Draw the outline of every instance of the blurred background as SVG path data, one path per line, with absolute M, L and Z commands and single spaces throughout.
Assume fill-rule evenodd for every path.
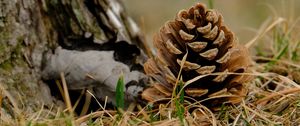
M 283 17 L 291 21 L 295 21 L 299 17 L 300 7 L 300 0 L 123 0 L 124 3 L 128 12 L 135 20 L 140 26 L 143 32 L 145 32 L 146 38 L 148 43 L 152 44 L 152 37 L 154 33 L 158 31 L 161 26 L 168 20 L 173 20 L 177 12 L 182 9 L 186 9 L 194 5 L 195 3 L 200 2 L 205 3 L 208 7 L 210 1 L 213 1 L 213 8 L 217 9 L 223 15 L 225 22 L 229 27 L 238 37 L 240 43 L 245 43 L 252 39 L 256 34 L 260 26 L 267 20 L 271 20 L 277 17 Z

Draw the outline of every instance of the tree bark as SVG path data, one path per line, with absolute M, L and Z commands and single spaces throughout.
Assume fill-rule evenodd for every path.
M 114 59 L 127 65 L 131 68 L 134 66 L 141 71 L 141 66 L 137 66 L 145 60 L 146 56 L 143 50 L 146 50 L 143 39 L 138 27 L 130 17 L 126 13 L 122 4 L 119 0 L 28 0 L 2 0 L 0 4 L 0 84 L 1 94 L 3 98 L 2 103 L 2 108 L 6 108 L 0 113 L 8 113 L 13 117 L 17 115 L 16 111 L 9 111 L 9 108 L 21 110 L 30 113 L 36 111 L 41 105 L 45 105 L 50 108 L 52 104 L 57 104 L 56 100 L 52 98 L 48 87 L 41 78 L 43 65 L 45 52 L 54 52 L 59 45 L 64 49 L 69 50 L 73 50 L 84 51 L 88 50 L 109 51 L 115 51 Z M 136 63 L 123 57 L 124 53 L 116 53 L 119 49 L 124 52 L 128 52 L 128 50 L 121 50 L 128 47 L 132 47 L 133 44 L 135 46 L 129 50 L 138 49 L 138 55 L 130 58 L 137 59 L 138 57 L 140 63 Z M 119 42 L 124 42 L 128 44 L 117 49 L 116 48 Z

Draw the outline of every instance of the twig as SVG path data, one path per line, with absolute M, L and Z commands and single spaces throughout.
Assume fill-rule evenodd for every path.
M 138 103 L 137 107 L 139 111 L 137 115 L 142 114 L 143 115 L 145 120 L 150 121 L 152 120 L 150 118 L 145 111 L 145 106 L 143 109 Z
M 80 94 L 80 95 L 77 99 L 74 105 L 73 106 L 73 110 L 74 112 L 77 107 L 83 96 L 85 92 L 85 89 L 83 89 Z
M 270 120 L 256 111 L 252 109 L 244 104 L 241 105 L 246 109 L 250 111 L 254 114 L 265 120 L 270 123 L 275 124 L 281 124 L 278 122 L 274 122 Z
M 91 100 L 92 96 L 88 93 L 86 91 L 85 96 L 85 102 L 82 108 L 80 115 L 81 116 L 85 115 L 88 111 L 89 107 L 91 103 Z
M 111 114 L 109 115 L 114 114 L 117 112 L 115 111 L 110 111 L 107 110 L 103 111 L 97 111 L 89 114 L 81 117 L 76 120 L 75 121 L 76 124 L 82 124 L 80 123 L 84 122 L 89 119 L 92 118 L 100 117 L 102 115 L 106 113 L 110 113 Z
M 257 101 L 256 100 L 256 104 L 259 104 L 265 101 L 267 101 L 277 96 L 284 95 L 284 94 L 288 94 L 298 92 L 300 91 L 300 88 L 296 87 L 294 88 L 292 88 L 277 92 L 271 94 Z
M 256 60 L 262 59 L 260 60 L 274 61 L 280 63 L 281 63 L 292 66 L 293 67 L 300 68 L 300 65 L 290 62 L 282 60 L 281 60 L 270 58 L 259 56 L 253 56 L 252 58 Z
M 64 94 L 65 100 L 66 105 L 68 110 L 69 110 L 70 114 L 74 113 L 73 112 L 73 111 L 70 98 L 69 95 L 68 89 L 64 75 L 63 71 L 62 73 L 61 71 L 60 75 L 63 87 Z
M 108 112 L 107 113 L 107 109 L 106 111 L 105 109 L 100 103 L 97 99 L 95 95 L 88 90 L 86 91 L 95 99 L 97 103 L 104 112 L 106 112 L 106 114 L 108 114 L 113 120 L 113 116 Z M 106 101 L 105 104 L 106 106 Z

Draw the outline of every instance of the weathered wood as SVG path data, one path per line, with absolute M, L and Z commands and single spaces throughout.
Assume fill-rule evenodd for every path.
M 60 46 L 65 49 L 83 51 L 89 50 L 108 51 L 114 51 L 114 60 L 125 64 L 132 68 L 142 70 L 140 65 L 146 58 L 144 51 L 145 47 L 143 43 L 143 37 L 138 27 L 130 17 L 126 13 L 120 0 L 13 0 L 2 0 L 0 3 L 0 79 L 1 87 L 12 95 L 18 103 L 18 107 L 32 112 L 43 104 L 50 106 L 56 101 L 50 95 L 48 87 L 41 79 L 42 60 L 45 60 L 42 55 L 46 52 L 54 52 L 57 47 Z M 9 101 L 3 93 L 4 101 Z M 117 43 L 127 43 L 122 45 Z

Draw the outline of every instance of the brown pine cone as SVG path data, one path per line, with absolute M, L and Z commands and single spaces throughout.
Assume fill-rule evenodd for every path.
M 159 33 L 154 36 L 154 45 L 157 50 L 157 53 L 155 57 L 148 60 L 144 65 L 145 73 L 156 80 L 156 83 L 143 91 L 142 98 L 150 102 L 153 102 L 162 98 L 171 98 L 172 93 L 180 70 L 180 65 L 185 54 L 187 54 L 186 60 L 183 64 L 181 73 L 184 83 L 198 76 L 208 74 L 214 74 L 212 75 L 208 75 L 190 84 L 184 88 L 185 96 L 191 97 L 197 100 L 208 98 L 221 95 L 229 95 L 233 96 L 215 100 L 218 103 L 222 102 L 239 103 L 247 93 L 247 88 L 246 84 L 251 80 L 251 77 L 244 74 L 227 74 L 230 73 L 245 73 L 249 72 L 250 58 L 246 48 L 238 44 L 234 34 L 223 24 L 223 18 L 221 14 L 215 10 L 207 9 L 206 10 L 205 5 L 199 3 L 187 10 L 181 10 L 176 16 L 175 20 L 169 21 L 160 29 Z

